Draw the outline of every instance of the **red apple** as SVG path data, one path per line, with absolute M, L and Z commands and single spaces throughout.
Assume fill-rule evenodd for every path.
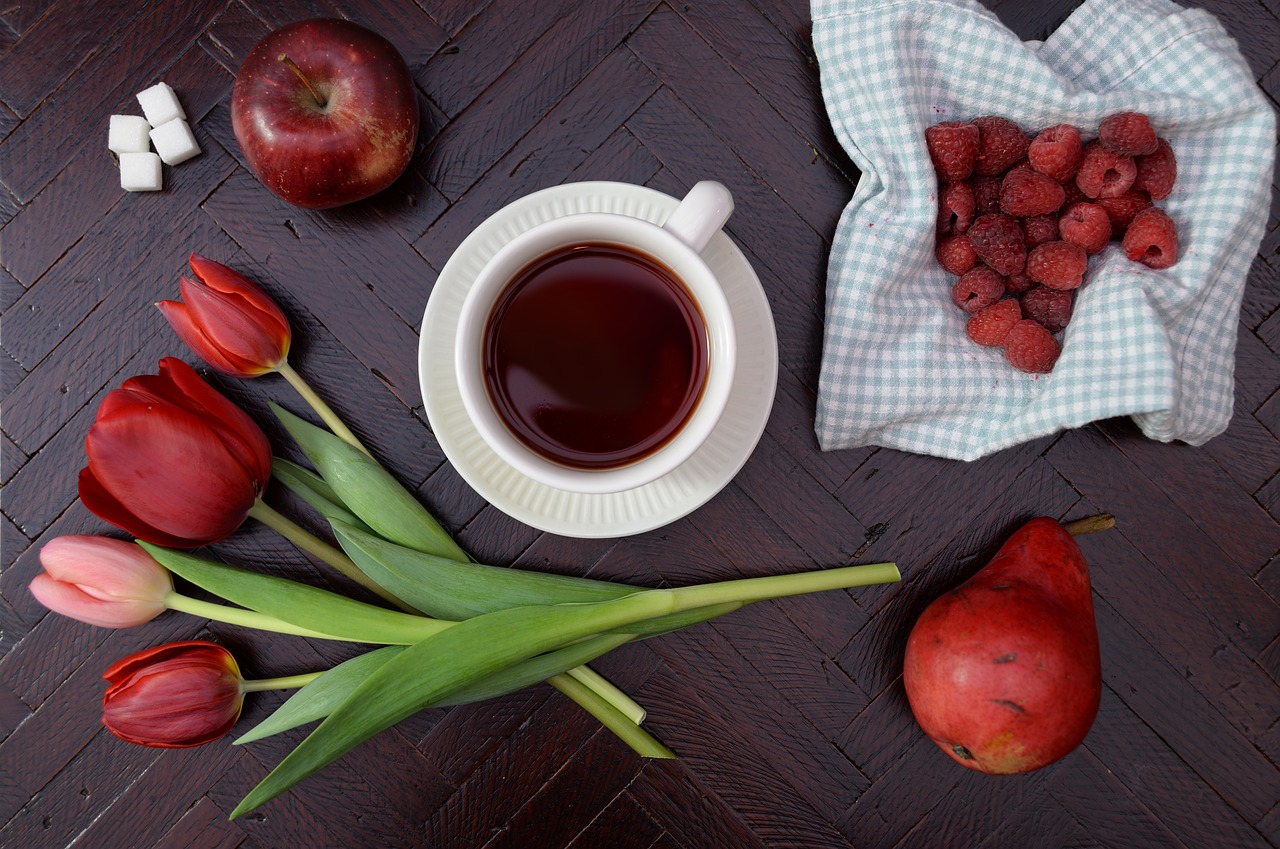
M 255 175 L 274 193 L 291 204 L 307 208 L 328 208 L 361 200 L 387 187 L 399 177 L 411 159 L 420 123 L 414 82 L 402 57 L 385 37 L 343 19 L 315 19 L 289 24 L 267 35 L 252 50 L 237 74 L 230 106 L 235 137 Z

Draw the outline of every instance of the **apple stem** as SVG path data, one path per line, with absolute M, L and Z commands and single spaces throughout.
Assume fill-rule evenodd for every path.
M 1117 523 L 1114 515 L 1106 513 L 1084 518 L 1065 524 L 1064 529 L 1073 536 L 1093 533 L 1102 531 L 1112 528 Z
M 321 97 L 317 92 L 305 74 L 297 64 L 286 54 L 279 54 L 278 59 L 293 71 L 311 93 L 319 106 L 323 108 L 327 102 L 326 98 Z

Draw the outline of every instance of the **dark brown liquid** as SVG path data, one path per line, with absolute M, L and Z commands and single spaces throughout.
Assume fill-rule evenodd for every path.
M 702 393 L 707 369 L 707 341 L 703 318 L 688 291 L 669 269 L 645 256 L 615 245 L 591 244 L 558 250 L 531 263 L 507 286 L 492 311 L 485 333 L 484 368 L 488 391 L 503 421 L 522 442 L 544 457 L 567 466 L 590 469 L 615 468 L 646 457 L 667 443 L 685 423 Z

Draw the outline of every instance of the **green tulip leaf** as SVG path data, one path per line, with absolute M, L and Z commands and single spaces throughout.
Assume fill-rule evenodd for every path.
M 374 459 L 326 430 L 311 424 L 273 403 L 272 410 L 312 462 L 339 501 L 378 535 L 404 546 L 454 560 L 470 559 L 425 507 Z
M 353 658 L 334 667 L 300 689 L 266 719 L 234 741 L 237 745 L 252 742 L 326 717 L 371 674 L 403 650 L 404 646 L 386 646 Z M 628 635 L 602 635 L 580 641 L 570 646 L 538 656 L 476 681 L 424 707 L 467 704 L 501 696 L 541 682 L 595 659 L 630 640 Z
M 257 573 L 139 541 L 140 545 L 159 563 L 186 580 L 232 603 L 276 618 L 293 625 L 344 640 L 372 643 L 411 644 L 448 627 L 451 623 L 386 609 L 354 600 L 332 592 L 278 577 Z
M 320 476 L 305 468 L 282 458 L 274 457 L 272 463 L 272 478 L 300 497 L 327 520 L 337 520 L 369 532 L 370 528 L 342 504 L 341 500 L 328 484 Z
M 542 654 L 475 681 L 455 691 L 433 704 L 438 705 L 453 705 L 474 703 L 513 692 L 543 681 L 585 664 L 630 641 L 629 635 L 605 634 L 579 641 L 569 646 Z
M 623 584 L 445 559 L 400 546 L 331 519 L 331 524 L 343 549 L 362 570 L 380 585 L 422 612 L 442 619 L 459 620 L 505 608 L 540 604 L 585 603 L 619 598 L 641 589 Z M 708 620 L 740 608 L 740 602 L 729 602 L 670 615 L 632 626 L 628 632 L 639 638 L 666 633 Z
M 374 671 L 404 650 L 403 646 L 393 645 L 376 649 L 354 657 L 327 670 L 299 689 L 267 718 L 233 742 L 238 745 L 256 741 L 326 717 L 360 684 Z
M 464 687 L 538 655 L 553 651 L 595 634 L 669 613 L 674 599 L 669 591 L 650 590 L 605 603 L 527 607 L 496 611 L 461 622 L 406 649 L 370 675 L 258 785 L 241 802 L 231 814 L 233 819 L 262 805 L 355 747 L 362 741 Z
M 467 561 L 459 561 L 424 553 L 386 540 L 331 518 L 330 523 L 343 549 L 361 569 L 375 581 L 414 607 L 430 615 L 446 619 L 459 620 L 500 609 L 533 605 L 606 601 L 635 593 L 640 588 L 590 579 L 493 566 Z
M 672 632 L 713 619 L 740 609 L 746 603 L 741 601 L 730 601 L 696 608 L 655 618 L 627 626 L 623 631 L 633 639 L 644 639 Z
M 232 811 L 232 819 L 260 806 L 357 746 L 360 742 L 459 690 L 537 656 L 571 646 L 585 638 L 625 631 L 639 623 L 723 604 L 743 604 L 801 594 L 898 581 L 901 574 L 894 563 L 880 563 L 711 583 L 669 590 L 643 590 L 613 601 L 514 608 L 484 614 L 455 624 L 411 646 L 370 675 L 260 783 Z M 646 749 L 656 756 L 670 755 L 663 746 L 645 741 Z M 653 739 L 643 732 L 631 737 Z M 640 731 L 633 722 L 630 731 Z

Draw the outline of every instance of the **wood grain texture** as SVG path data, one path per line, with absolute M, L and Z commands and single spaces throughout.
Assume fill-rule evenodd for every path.
M 1228 431 L 1199 448 L 1148 441 L 1129 420 L 1103 420 L 966 464 L 872 447 L 823 454 L 813 436 L 827 260 L 834 228 L 859 176 L 825 118 L 804 0 L 703 0 L 697 3 L 486 0 L 198 0 L 191 2 L 44 0 L 0 8 L 0 487 L 0 847 L 259 849 L 290 846 L 683 849 L 1041 847 L 1280 848 L 1280 190 L 1247 281 L 1238 330 L 1234 414 Z M 254 632 L 170 613 L 132 631 L 105 631 L 50 614 L 27 592 L 43 543 L 64 533 L 117 533 L 87 512 L 75 494 L 86 432 L 105 394 L 168 355 L 194 362 L 151 304 L 174 295 L 190 251 L 236 266 L 278 299 L 294 326 L 292 363 L 477 559 L 529 569 L 662 586 L 881 560 L 900 563 L 902 583 L 770 602 L 610 653 L 594 665 L 650 709 L 646 725 L 681 758 L 643 762 L 565 697 L 544 684 L 480 704 L 426 710 L 387 730 L 261 810 L 231 822 L 227 813 L 301 738 L 297 731 L 238 748 L 226 740 L 191 750 L 146 749 L 119 742 L 100 725 L 103 669 L 122 656 L 161 642 L 200 637 L 224 642 L 252 678 L 300 673 L 349 659 L 357 647 Z M 579 539 L 540 532 L 509 517 L 470 488 L 440 450 L 419 395 L 416 352 L 423 308 L 445 263 L 474 227 L 507 203 L 545 187 L 581 180 L 620 180 L 678 195 L 703 177 L 728 184 L 738 205 L 727 229 L 761 278 L 779 331 L 780 371 L 776 401 L 760 444 L 734 481 L 698 511 L 661 529 L 627 538 Z M 1080 539 L 1091 569 L 1103 660 L 1102 710 L 1084 744 L 1057 764 L 1026 776 L 996 779 L 957 768 L 915 726 L 901 684 L 901 656 L 909 628 L 929 601 L 979 569 L 1011 531 L 1034 514 L 1070 519 L 1106 510 L 1120 519 L 1113 531 Z M 255 42 L 278 25 L 316 15 L 344 16 L 384 33 L 409 61 L 425 127 L 409 170 L 389 190 L 353 207 L 314 213 L 281 203 L 253 178 L 234 139 L 228 105 L 235 72 Z M 104 138 L 111 112 L 138 112 L 133 94 L 163 78 L 178 90 L 204 154 L 166 172 L 164 192 L 124 194 Z M 209 552 L 231 562 L 363 597 L 361 589 L 253 522 Z M 1262 89 L 1280 105 L 1280 5 L 1199 0 L 1235 36 Z M 261 423 L 279 454 L 301 460 L 266 404 L 307 412 L 283 380 L 235 381 L 201 371 Z M 1024 39 L 1045 38 L 1079 2 L 983 1 Z M 324 524 L 276 485 L 267 499 L 321 535 Z M 262 692 L 247 699 L 242 728 L 269 715 L 284 695 Z

